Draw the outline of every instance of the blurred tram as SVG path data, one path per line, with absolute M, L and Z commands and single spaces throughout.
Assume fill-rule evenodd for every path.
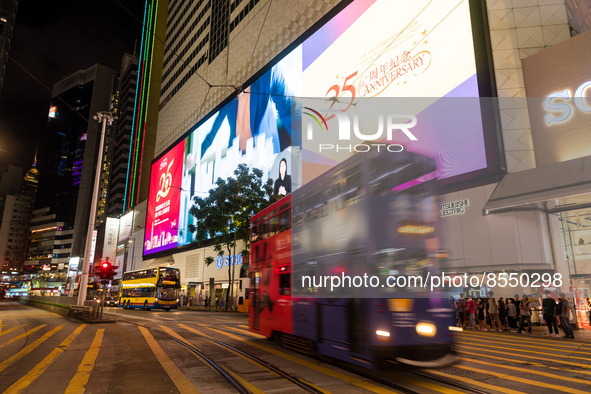
M 251 256 L 250 267 L 251 287 L 250 330 L 281 341 L 284 346 L 305 352 L 316 353 L 371 368 L 380 368 L 399 363 L 421 367 L 447 366 L 456 360 L 452 335 L 454 314 L 444 293 L 428 292 L 426 288 L 382 286 L 389 275 L 405 277 L 435 275 L 438 271 L 438 260 L 434 256 L 439 247 L 437 234 L 438 202 L 435 190 L 436 166 L 434 159 L 408 152 L 389 153 L 370 152 L 357 154 L 258 213 L 251 218 Z M 381 281 L 375 288 L 367 284 L 330 288 L 330 284 L 320 283 L 324 277 L 364 277 L 378 276 Z

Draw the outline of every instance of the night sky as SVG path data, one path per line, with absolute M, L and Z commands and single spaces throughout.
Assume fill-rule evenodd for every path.
M 18 7 L 4 83 L 0 93 L 0 167 L 11 164 L 23 167 L 25 171 L 32 165 L 36 144 L 46 130 L 47 119 L 53 84 L 80 69 L 87 69 L 97 62 L 119 71 L 124 52 L 133 53 L 135 42 L 139 46 L 145 0 L 78 0 L 42 1 L 20 0 Z

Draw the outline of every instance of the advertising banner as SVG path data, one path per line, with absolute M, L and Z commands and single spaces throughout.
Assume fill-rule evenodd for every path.
M 144 253 L 151 253 L 176 247 L 179 230 L 178 227 L 179 207 L 185 143 L 180 143 L 155 162 L 152 168 L 149 193 L 149 200 L 147 218 L 146 239 L 144 245 Z

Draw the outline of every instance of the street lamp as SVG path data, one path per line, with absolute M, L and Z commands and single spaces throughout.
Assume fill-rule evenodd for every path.
M 100 111 L 92 118 L 102 123 L 102 129 L 100 139 L 94 186 L 90 211 L 90 215 L 85 247 L 85 251 L 82 268 L 82 274 L 79 286 L 78 305 L 83 305 L 86 299 L 88 278 L 90 265 L 90 256 L 92 245 L 92 241 L 95 225 L 97 204 L 102 166 L 103 149 L 107 123 L 111 125 L 113 120 L 117 118 L 107 111 Z

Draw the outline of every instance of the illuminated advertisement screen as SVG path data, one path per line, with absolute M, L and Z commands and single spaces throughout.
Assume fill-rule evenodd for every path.
M 178 226 L 180 199 L 180 184 L 182 180 L 182 175 L 185 143 L 183 142 L 174 147 L 152 164 L 149 193 L 149 203 L 147 209 L 147 224 L 144 246 L 144 253 L 152 253 L 177 247 L 179 230 Z
M 436 159 L 441 178 L 451 178 L 488 168 L 480 108 L 478 83 L 469 0 L 432 2 L 426 1 L 357 0 L 351 3 L 293 48 L 286 50 L 277 61 L 248 83 L 246 89 L 187 132 L 184 138 L 153 162 L 149 196 L 144 255 L 190 244 L 193 234 L 188 230 L 194 219 L 189 213 L 193 196 L 206 194 L 214 185 L 215 179 L 231 177 L 239 163 L 261 169 L 265 178 L 273 178 L 277 194 L 287 194 L 351 156 L 314 150 L 303 136 L 303 130 L 309 120 L 302 97 L 324 98 L 325 103 L 333 101 L 342 107 L 361 99 L 388 98 L 420 98 L 413 109 L 419 119 L 418 129 L 421 137 L 418 143 L 404 144 L 407 150 L 427 155 Z M 441 102 L 445 98 L 474 98 L 451 117 L 449 105 Z M 165 171 L 172 165 L 170 174 Z

